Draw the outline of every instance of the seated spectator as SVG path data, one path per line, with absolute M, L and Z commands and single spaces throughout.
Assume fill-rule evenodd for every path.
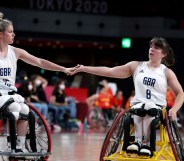
M 71 119 L 75 119 L 76 117 L 76 104 L 75 99 L 71 97 L 66 95 L 65 90 L 65 81 L 63 80 L 61 80 L 55 84 L 52 95 L 51 94 L 50 100 L 49 109 L 52 109 L 54 112 L 54 118 L 55 118 L 54 122 L 58 124 L 59 124 L 61 120 L 67 121 L 67 120 Z
M 32 75 L 30 79 L 31 79 L 33 85 L 33 89 L 32 89 L 30 98 L 33 105 L 38 108 L 38 109 L 44 117 L 46 119 L 47 119 L 48 109 L 48 107 L 46 97 L 44 92 L 44 88 L 46 87 L 48 83 L 47 80 L 42 77 L 38 75 Z
M 22 95 L 28 103 L 32 104 L 35 108 L 37 108 L 40 113 L 42 114 L 45 119 L 47 119 L 47 117 L 48 109 L 47 104 L 42 103 L 42 102 L 39 98 L 37 94 L 38 93 L 33 90 L 33 84 L 31 80 L 28 80 L 24 82 L 18 89 L 18 93 Z M 51 128 L 54 132 L 58 132 L 62 130 L 61 129 L 59 126 L 53 124 L 52 123 Z
M 32 82 L 29 80 L 24 81 L 20 86 L 19 86 L 17 90 L 18 94 L 22 95 L 25 99 L 25 101 L 29 102 L 28 103 L 32 102 L 30 100 L 31 92 L 33 88 Z

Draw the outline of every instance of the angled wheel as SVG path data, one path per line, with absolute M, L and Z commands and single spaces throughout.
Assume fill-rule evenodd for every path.
M 183 161 L 184 159 L 184 154 L 183 154 L 184 152 L 182 140 L 182 138 L 179 132 L 178 126 L 177 125 L 175 120 L 174 122 L 171 118 L 170 116 L 169 118 L 167 111 L 166 114 L 166 126 L 170 142 L 172 149 L 173 152 L 175 157 L 176 161 Z
M 31 111 L 33 111 L 33 112 L 35 116 L 35 128 L 36 140 L 36 144 L 37 152 L 41 154 L 43 155 L 41 157 L 40 155 L 40 160 L 44 161 L 48 159 L 49 155 L 51 152 L 51 142 L 52 144 L 51 138 L 51 134 L 46 121 L 40 112 L 33 106 L 29 104 L 30 105 L 28 105 Z M 31 151 L 29 140 L 27 140 L 27 148 Z M 30 130 L 30 128 L 32 127 L 28 127 L 28 135 Z
M 109 129 L 103 143 L 100 155 L 100 161 L 103 161 L 103 157 L 108 156 L 116 152 L 119 146 L 120 141 L 123 135 L 124 131 L 123 127 L 125 118 L 127 117 L 127 112 L 125 111 L 123 111 L 117 115 L 116 116 L 113 123 Z
M 100 109 L 98 108 L 94 108 L 88 112 L 87 117 L 87 121 L 90 127 L 93 128 L 99 127 L 103 125 L 105 120 L 104 119 L 103 115 Z

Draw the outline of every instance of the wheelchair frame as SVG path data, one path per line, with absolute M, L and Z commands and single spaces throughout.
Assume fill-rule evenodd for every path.
M 36 140 L 36 145 L 37 151 L 35 152 L 31 151 L 30 142 L 30 140 L 28 136 L 30 132 L 30 130 L 29 130 L 31 127 L 30 128 L 28 124 L 28 131 L 26 137 L 26 145 L 25 143 L 26 148 L 31 152 L 28 153 L 16 153 L 14 150 L 10 152 L 2 151 L 0 153 L 0 157 L 1 155 L 3 160 L 3 156 L 8 156 L 9 160 L 10 161 L 17 161 L 21 160 L 27 161 L 25 160 L 38 161 L 47 161 L 51 153 L 52 143 L 51 134 L 46 121 L 42 115 L 33 105 L 29 104 L 28 105 L 31 111 L 37 116 L 35 117 L 37 121 L 35 123 L 35 131 L 36 137 L 35 142 Z M 5 137 L 6 140 L 7 137 L 5 133 L 2 133 L 1 132 L 0 137 Z
M 163 112 L 163 123 L 160 122 L 157 128 L 159 128 L 160 132 L 159 136 L 160 140 L 156 140 L 156 151 L 153 152 L 153 156 L 151 158 L 147 156 L 139 156 L 138 154 L 134 154 L 126 153 L 126 151 L 122 150 L 124 141 L 123 140 L 124 129 L 124 122 L 126 117 L 130 115 L 129 111 L 123 111 L 116 116 L 113 123 L 109 129 L 107 133 L 104 141 L 102 147 L 100 155 L 100 161 L 107 161 L 105 160 L 112 161 L 183 161 L 184 159 L 183 152 L 183 147 L 182 140 L 175 122 L 171 120 L 166 109 L 163 109 L 162 114 Z M 134 130 L 133 127 L 131 127 L 130 133 L 131 137 Z

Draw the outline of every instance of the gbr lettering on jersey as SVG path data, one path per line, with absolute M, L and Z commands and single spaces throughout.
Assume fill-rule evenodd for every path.
M 143 79 L 143 83 L 144 85 L 154 87 L 155 83 L 156 83 L 156 79 L 148 77 L 144 77 Z M 145 95 L 147 99 L 151 99 L 151 90 L 150 89 L 146 89 L 146 91 Z
M 143 80 L 143 84 L 145 85 L 154 87 L 155 83 L 156 83 L 156 79 L 147 77 L 144 77 Z
M 138 102 L 152 102 L 159 105 L 164 106 L 166 105 L 166 99 L 167 81 L 165 73 L 166 66 L 162 64 L 157 68 L 153 69 L 150 69 L 148 66 L 148 62 L 142 62 L 136 69 L 133 76 L 134 82 L 135 91 L 135 95 L 133 99 L 132 100 L 132 104 Z
M 6 56 L 7 57 L 1 58 L 0 59 L 0 93 L 5 93 L 11 91 L 17 91 L 17 88 L 15 86 L 15 82 L 17 67 L 17 59 L 14 51 L 14 47 L 9 45 L 8 46 L 8 52 Z
M 0 76 L 11 76 L 11 68 L 7 67 L 9 68 L 0 68 Z

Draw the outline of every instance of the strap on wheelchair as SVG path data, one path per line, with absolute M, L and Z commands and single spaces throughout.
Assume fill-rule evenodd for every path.
M 29 116 L 25 114 L 19 113 L 19 120 L 28 120 Z
M 123 141 L 124 139 L 123 149 L 125 152 L 128 146 L 129 146 L 130 138 L 130 131 L 131 117 L 129 116 L 125 118 L 123 127 L 124 131 L 124 137 Z
M 9 128 L 10 134 L 9 138 L 7 138 L 10 143 L 11 141 L 11 149 L 14 150 L 16 149 L 16 138 L 17 140 L 16 134 L 15 119 L 14 115 L 10 112 L 6 112 L 8 111 L 4 112 L 4 114 L 9 120 Z
M 152 151 L 156 151 L 156 128 L 159 123 L 160 119 L 157 117 L 154 119 L 153 119 L 150 125 L 150 150 Z
M 33 152 L 37 152 L 36 141 L 35 126 L 35 119 L 34 115 L 30 110 L 28 118 L 29 120 L 29 125 L 30 129 L 29 127 L 30 132 L 27 137 L 28 138 L 30 139 L 30 146 Z
M 14 99 L 13 98 L 9 98 L 3 105 L 0 109 L 0 112 L 8 111 L 7 108 L 8 106 L 14 102 Z
M 14 150 L 16 149 L 16 140 L 17 138 L 16 133 L 15 118 L 13 114 L 14 113 L 8 112 L 8 109 L 7 109 L 10 105 L 11 104 L 15 101 L 13 100 L 15 99 L 11 98 L 7 100 L 0 109 L 0 112 L 3 117 L 6 116 L 4 117 L 8 118 L 9 124 L 9 130 L 10 136 L 7 137 L 7 141 L 11 143 L 11 149 Z

